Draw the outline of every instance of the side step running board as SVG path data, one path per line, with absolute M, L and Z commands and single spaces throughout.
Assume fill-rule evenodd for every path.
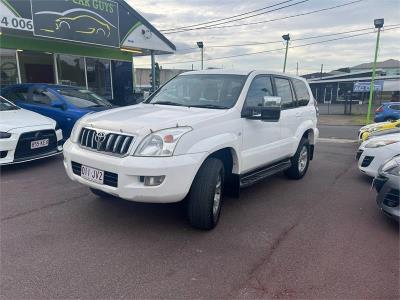
M 240 177 L 240 188 L 244 188 L 249 186 L 265 178 L 273 175 L 277 173 L 288 169 L 291 167 L 291 163 L 289 159 L 285 160 L 277 163 L 248 173 L 241 176 Z

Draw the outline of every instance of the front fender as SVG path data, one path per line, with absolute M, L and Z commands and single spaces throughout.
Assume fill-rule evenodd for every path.
M 241 164 L 239 152 L 241 140 L 239 136 L 232 133 L 223 133 L 204 138 L 196 142 L 193 138 L 185 139 L 179 142 L 178 147 L 176 150 L 176 155 L 187 153 L 187 154 L 204 153 L 203 161 L 211 154 L 219 150 L 227 148 L 231 149 L 234 164 L 233 169 L 234 173 L 239 172 Z

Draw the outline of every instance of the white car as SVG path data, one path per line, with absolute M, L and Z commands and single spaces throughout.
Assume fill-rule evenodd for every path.
M 19 163 L 38 159 L 55 155 L 61 153 L 62 149 L 60 142 L 62 139 L 62 131 L 56 128 L 56 121 L 36 113 L 22 109 L 8 101 L 4 98 L 0 96 L 0 165 Z
M 400 154 L 400 133 L 393 133 L 380 136 L 374 137 L 362 143 L 358 150 L 356 158 L 357 158 L 360 171 L 372 177 L 376 177 L 378 175 L 378 171 L 382 164 L 395 156 Z
M 68 176 L 73 180 L 90 187 L 94 193 L 101 196 L 112 195 L 132 201 L 166 203 L 187 200 L 187 212 L 190 223 L 196 228 L 212 229 L 219 219 L 223 193 L 238 195 L 240 189 L 283 170 L 289 178 L 300 179 L 306 174 L 318 135 L 315 101 L 307 82 L 302 78 L 280 73 L 255 71 L 243 72 L 209 70 L 184 73 L 171 80 L 141 104 L 88 115 L 76 123 L 70 138 L 64 146 L 64 163 Z

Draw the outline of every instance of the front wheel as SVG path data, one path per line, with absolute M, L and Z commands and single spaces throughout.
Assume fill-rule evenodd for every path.
M 288 178 L 297 180 L 303 178 L 307 171 L 309 166 L 310 160 L 310 145 L 308 139 L 302 138 L 296 153 L 295 154 L 291 159 L 291 166 L 287 171 L 286 169 L 285 174 Z
M 224 167 L 221 161 L 215 158 L 208 158 L 203 164 L 196 175 L 189 193 L 187 205 L 187 213 L 190 224 L 197 229 L 210 230 L 214 228 L 218 222 L 221 210 L 224 181 Z

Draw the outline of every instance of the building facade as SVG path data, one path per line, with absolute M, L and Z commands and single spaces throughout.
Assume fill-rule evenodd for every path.
M 93 91 L 119 104 L 130 103 L 135 91 L 134 58 L 138 56 L 172 54 L 177 48 L 146 20 L 124 1 L 120 0 L 67 0 L 63 1 L 47 0 L 0 0 L 0 17 L 1 33 L 0 37 L 1 53 L 0 59 L 1 81 L 1 86 L 18 83 L 49 83 L 79 86 Z

